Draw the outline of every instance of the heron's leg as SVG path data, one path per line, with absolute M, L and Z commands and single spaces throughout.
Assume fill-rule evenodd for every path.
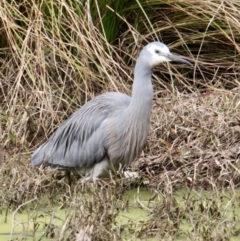
M 70 187 L 71 185 L 71 172 L 68 170 L 66 170 L 65 173 L 66 182 Z
M 82 178 L 82 182 L 92 181 L 95 182 L 100 178 L 109 176 L 108 175 L 109 167 L 109 163 L 108 159 L 104 158 L 106 159 L 104 159 L 98 163 L 91 167 L 86 169 L 85 176 L 86 177 Z
M 109 163 L 107 159 L 104 159 L 100 162 L 95 164 L 92 170 L 91 177 L 94 182 L 99 178 L 108 176 L 109 167 Z

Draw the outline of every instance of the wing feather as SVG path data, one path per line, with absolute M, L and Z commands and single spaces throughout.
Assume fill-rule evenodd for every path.
M 108 120 L 117 115 L 116 112 L 121 112 L 129 105 L 131 98 L 125 94 L 119 93 L 111 92 L 109 93 L 103 94 L 88 102 L 74 113 L 64 122 L 60 126 L 45 143 L 44 143 L 32 154 L 31 163 L 34 165 L 40 165 L 43 163 L 65 167 L 77 167 L 90 166 L 102 160 L 106 154 L 107 151 L 105 145 L 107 131 L 106 130 Z

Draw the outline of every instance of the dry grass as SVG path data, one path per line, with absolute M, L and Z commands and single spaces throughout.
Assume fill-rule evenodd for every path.
M 223 186 L 238 184 L 240 175 L 239 165 L 240 151 L 239 147 L 240 135 L 239 122 L 240 112 L 240 107 L 239 88 L 231 90 L 210 90 L 203 93 L 185 94 L 177 92 L 156 100 L 153 110 L 152 128 L 148 144 L 148 157 L 140 161 L 137 165 L 148 176 L 152 176 L 158 179 L 163 174 L 163 180 L 168 173 L 174 179 L 181 176 L 181 182 L 189 182 L 193 185 L 207 186 L 217 182 Z
M 52 236 L 56 240 L 74 240 L 78 232 L 87 229 L 86 233 L 94 240 L 125 240 L 138 238 L 142 241 L 149 236 L 164 240 L 175 240 L 180 237 L 189 240 L 228 240 L 232 237 L 239 235 L 238 216 L 233 210 L 230 216 L 226 215 L 226 198 L 234 210 L 240 203 L 234 191 L 238 186 L 240 174 L 239 162 L 240 120 L 239 44 L 240 40 L 239 24 L 240 4 L 236 1 L 163 1 L 140 1 L 118 5 L 116 16 L 110 9 L 115 7 L 109 2 L 97 5 L 97 1 L 33 1 L 4 1 L 0 13 L 1 23 L 0 58 L 0 141 L 0 207 L 7 212 L 13 210 L 21 211 L 30 207 L 37 209 L 46 206 L 51 206 L 50 216 L 57 205 L 69 211 L 62 228 L 51 228 L 51 223 L 46 224 L 43 236 Z M 113 179 L 98 186 L 83 186 L 75 175 L 71 176 L 72 186 L 65 175 L 54 170 L 35 170 L 29 164 L 29 158 L 33 150 L 41 143 L 77 108 L 96 95 L 108 91 L 119 91 L 130 94 L 135 60 L 142 46 L 157 38 L 168 44 L 172 51 L 187 57 L 195 66 L 189 67 L 174 65 L 161 65 L 155 71 L 153 80 L 155 92 L 151 130 L 144 154 L 133 166 L 140 174 L 140 179 L 129 183 L 121 179 Z M 124 193 L 131 185 L 143 185 L 143 178 L 148 178 L 150 188 L 154 189 L 152 199 L 148 206 L 142 205 L 150 214 L 150 218 L 139 224 L 118 225 L 115 220 L 119 213 L 129 208 L 129 202 L 123 198 Z M 183 187 L 188 193 L 176 199 L 173 192 Z M 200 193 L 202 189 L 207 189 L 214 193 L 214 198 Z M 107 21 L 108 13 L 111 19 L 118 18 L 110 27 Z M 38 218 L 36 214 L 36 228 L 32 232 L 33 236 L 37 230 Z M 190 228 L 185 230 L 182 225 L 187 222 Z M 106 38 L 111 38 L 113 44 L 109 44 Z M 229 189 L 228 195 L 224 193 L 225 187 Z

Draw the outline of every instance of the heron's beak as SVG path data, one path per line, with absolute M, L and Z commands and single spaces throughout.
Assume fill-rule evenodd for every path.
M 192 64 L 186 60 L 176 55 L 170 53 L 166 56 L 170 61 L 182 63 L 189 65 L 193 66 L 192 65 Z

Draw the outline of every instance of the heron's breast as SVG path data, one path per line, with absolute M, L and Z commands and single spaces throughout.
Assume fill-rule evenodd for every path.
M 108 124 L 107 133 L 106 137 L 107 151 L 109 158 L 113 163 L 120 163 L 124 165 L 128 165 L 137 158 L 139 157 L 144 147 L 147 138 L 149 127 L 149 122 L 126 122 L 122 122 L 118 121 L 114 122 L 114 120 Z

